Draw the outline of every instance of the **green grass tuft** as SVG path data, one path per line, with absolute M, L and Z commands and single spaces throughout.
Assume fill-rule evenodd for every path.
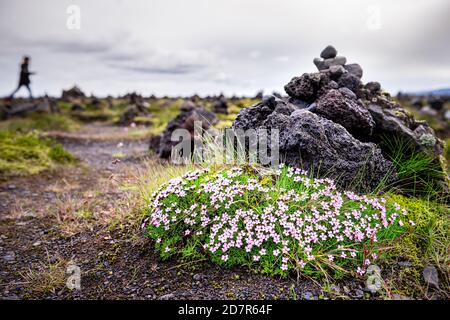
M 397 192 L 414 196 L 421 196 L 438 198 L 444 195 L 445 183 L 447 176 L 439 159 L 418 150 L 411 144 L 398 137 L 384 138 L 382 144 L 386 147 L 387 153 L 395 168 L 397 173 L 397 180 L 394 185 L 388 186 L 397 190 Z
M 0 148 L 2 151 L 0 154 L 0 176 L 1 178 L 17 175 L 22 175 L 38 173 L 59 163 L 72 163 L 76 161 L 75 157 L 69 153 L 60 145 L 49 139 L 42 139 L 38 137 L 36 133 L 27 133 L 25 134 L 17 132 L 0 132 Z

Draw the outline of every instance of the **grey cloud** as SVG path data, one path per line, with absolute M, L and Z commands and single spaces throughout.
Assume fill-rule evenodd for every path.
M 210 54 L 201 50 L 170 50 L 158 48 L 159 49 L 142 49 L 136 48 L 132 50 L 114 47 L 101 55 L 103 61 L 107 61 L 108 65 L 112 68 L 148 74 L 182 75 L 195 73 L 204 70 L 206 70 L 218 63 L 219 57 Z
M 39 41 L 34 44 L 37 46 L 44 47 L 50 50 L 58 52 L 69 53 L 84 53 L 89 54 L 98 53 L 102 53 L 110 51 L 112 49 L 112 45 L 108 43 L 103 42 L 85 41 L 82 42 L 78 41 L 68 41 L 64 40 L 62 41 L 42 40 L 44 41 Z
M 0 90 L 9 90 L 10 83 L 15 82 L 17 64 L 23 54 L 31 54 L 33 67 L 38 73 L 33 84 L 37 91 L 59 92 L 61 87 L 77 83 L 88 91 L 111 93 L 126 88 L 151 88 L 158 94 L 233 92 L 251 94 L 260 89 L 270 92 L 281 88 L 292 76 L 316 70 L 311 60 L 328 44 L 333 44 L 348 61 L 360 63 L 364 69 L 364 80 L 378 80 L 390 91 L 424 89 L 450 85 L 450 44 L 448 40 L 450 4 L 447 0 L 380 0 L 367 2 L 358 0 L 344 0 L 338 3 L 334 0 L 295 1 L 291 0 L 189 0 L 154 0 L 114 1 L 100 0 L 96 1 L 80 0 L 74 1 L 81 7 L 82 29 L 76 33 L 65 29 L 65 8 L 71 1 L 44 0 L 30 2 L 25 0 L 0 0 L 0 67 L 2 71 Z M 372 32 L 366 27 L 368 5 L 380 6 L 382 27 Z
M 100 40 L 97 41 L 80 38 L 71 40 L 69 39 L 65 39 L 60 36 L 52 36 L 30 39 L 26 37 L 20 36 L 4 35 L 0 41 L 1 47 L 9 47 L 10 50 L 16 48 L 31 48 L 35 50 L 38 49 L 44 49 L 50 52 L 57 53 L 85 53 L 89 54 L 98 53 L 104 53 L 112 50 L 114 44 L 110 41 Z
M 116 65 L 112 65 L 112 67 L 117 69 L 126 70 L 147 74 L 156 74 L 177 75 L 186 74 L 194 72 L 203 69 L 203 66 L 197 65 L 184 65 L 180 64 L 180 65 L 169 66 L 165 67 L 149 66 L 141 65 L 143 66 L 136 66 Z

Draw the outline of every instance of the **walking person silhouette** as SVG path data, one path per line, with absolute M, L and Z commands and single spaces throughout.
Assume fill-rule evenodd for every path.
M 22 63 L 20 67 L 20 77 L 18 86 L 10 96 L 11 100 L 15 94 L 19 91 L 22 86 L 25 86 L 29 93 L 29 98 L 33 100 L 33 98 L 30 86 L 30 77 L 28 76 L 35 74 L 34 72 L 29 72 L 29 69 L 28 69 L 30 61 L 30 57 L 26 56 L 24 56 Z

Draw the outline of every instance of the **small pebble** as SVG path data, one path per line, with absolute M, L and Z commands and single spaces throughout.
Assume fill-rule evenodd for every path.
M 358 289 L 354 291 L 356 292 L 355 293 L 354 297 L 356 298 L 360 298 L 359 299 L 364 297 L 364 292 L 362 290 Z
M 439 280 L 438 273 L 437 269 L 433 266 L 427 266 L 423 271 L 423 277 L 425 282 L 430 286 L 437 288 L 439 288 Z
M 174 298 L 175 297 L 174 294 L 170 293 L 171 294 L 166 294 L 162 296 L 159 297 L 159 300 L 169 300 Z

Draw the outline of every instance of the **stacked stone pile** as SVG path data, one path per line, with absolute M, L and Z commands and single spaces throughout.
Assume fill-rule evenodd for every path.
M 392 155 L 382 141 L 399 139 L 439 162 L 443 152 L 443 144 L 426 122 L 416 120 L 387 94 L 381 90 L 381 85 L 377 82 L 369 82 L 365 84 L 361 81 L 363 71 L 360 65 L 355 63 L 348 64 L 345 57 L 337 55 L 337 50 L 330 45 L 321 52 L 321 58 L 315 58 L 314 62 L 319 72 L 305 74 L 293 78 L 285 87 L 288 98 L 267 96 L 259 103 L 240 112 L 233 125 L 234 129 L 278 129 L 280 133 L 280 153 L 284 162 L 291 165 L 314 171 L 317 175 L 335 178 L 340 186 L 350 187 L 357 183 L 359 190 L 373 190 L 383 181 L 388 184 L 396 180 L 396 172 L 390 160 Z M 448 183 L 443 179 L 440 182 L 445 190 Z

